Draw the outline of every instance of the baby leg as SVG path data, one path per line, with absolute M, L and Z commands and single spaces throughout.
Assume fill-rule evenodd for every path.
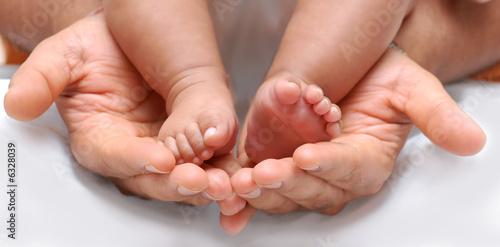
M 158 134 L 158 140 L 171 149 L 177 159 L 177 163 L 190 162 L 200 164 L 214 154 L 229 152 L 234 144 L 238 127 L 231 94 L 227 81 L 227 77 L 222 63 L 209 14 L 208 3 L 204 1 L 154 0 L 147 1 L 133 0 L 122 1 L 116 0 L 107 0 L 103 2 L 108 25 L 119 45 L 135 67 L 154 90 L 161 95 L 166 102 L 167 119 Z

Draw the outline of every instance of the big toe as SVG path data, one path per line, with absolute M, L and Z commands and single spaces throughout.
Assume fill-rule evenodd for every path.
M 273 88 L 275 96 L 277 100 L 280 104 L 289 105 L 296 103 L 299 99 L 301 95 L 301 88 L 299 84 L 285 79 L 278 79 L 275 83 Z
M 220 149 L 226 146 L 234 145 L 236 136 L 238 129 L 238 122 L 234 114 L 227 113 L 222 111 L 219 111 L 216 109 L 206 111 L 199 116 L 199 123 L 200 129 L 203 134 L 203 139 L 205 144 L 215 149 Z

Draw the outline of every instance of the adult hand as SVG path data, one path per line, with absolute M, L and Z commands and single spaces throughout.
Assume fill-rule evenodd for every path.
M 352 199 L 377 192 L 389 175 L 398 154 L 412 128 L 411 119 L 433 141 L 442 148 L 455 154 L 466 155 L 477 153 L 485 143 L 485 136 L 481 129 L 464 113 L 460 110 L 443 89 L 439 80 L 407 58 L 389 50 L 379 62 L 353 91 L 339 104 L 344 112 L 344 134 L 328 143 L 307 144 L 296 150 L 293 158 L 264 161 L 252 168 L 244 168 L 232 178 L 233 187 L 238 194 L 246 196 L 250 205 L 236 217 L 226 219 L 237 229 L 242 229 L 258 208 L 271 213 L 283 213 L 295 210 L 313 210 L 332 215 L 339 211 Z M 414 60 L 446 82 L 462 77 L 486 67 L 498 60 L 499 52 L 497 29 L 500 23 L 496 10 L 500 5 L 496 0 L 485 6 L 470 4 L 464 1 L 439 2 L 428 0 L 419 2 L 411 15 L 405 22 L 396 39 Z M 241 144 L 239 150 L 240 158 L 249 167 L 253 167 L 248 161 Z M 473 36 L 479 26 L 485 35 L 479 37 Z M 434 23 L 438 23 L 446 28 L 435 28 Z
M 351 200 L 377 192 L 389 176 L 398 155 L 413 127 L 412 121 L 434 143 L 445 150 L 460 155 L 471 155 L 480 151 L 485 143 L 485 135 L 477 124 L 465 113 L 459 107 L 447 93 L 438 79 L 405 56 L 393 50 L 388 50 L 380 60 L 344 100 L 338 103 L 343 112 L 344 127 L 342 134 L 329 142 L 306 144 L 297 149 L 292 158 L 277 160 L 266 160 L 258 164 L 253 168 L 242 168 L 231 179 L 235 192 L 246 199 L 251 206 L 269 213 L 284 213 L 296 210 L 309 210 L 327 214 L 336 214 Z M 243 226 L 252 216 L 255 209 L 248 207 L 239 214 L 243 216 L 232 224 Z M 249 162 L 240 144 L 240 158 L 244 162 Z
M 163 146 L 156 143 L 156 136 L 160 127 L 166 119 L 165 104 L 162 98 L 152 90 L 148 88 L 143 79 L 122 53 L 108 30 L 102 15 L 97 15 L 78 22 L 40 43 L 12 79 L 10 89 L 5 97 L 6 112 L 13 118 L 24 121 L 29 121 L 41 115 L 55 100 L 62 118 L 68 129 L 71 148 L 76 159 L 86 169 L 108 177 L 124 192 L 131 193 L 144 197 L 167 201 L 177 201 L 199 205 L 209 204 L 213 198 L 222 199 L 230 197 L 232 193 L 229 177 L 224 170 L 207 165 L 199 166 L 192 164 L 176 165 L 172 153 Z

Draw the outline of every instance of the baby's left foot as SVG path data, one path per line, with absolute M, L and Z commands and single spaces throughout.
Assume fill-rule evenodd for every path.
M 308 85 L 297 78 L 281 76 L 270 79 L 263 84 L 257 93 L 248 115 L 247 134 L 245 142 L 245 149 L 248 156 L 252 161 L 257 163 L 268 158 L 278 158 L 291 157 L 296 148 L 304 144 L 330 140 L 341 130 L 340 109 L 325 96 L 321 88 L 314 85 Z

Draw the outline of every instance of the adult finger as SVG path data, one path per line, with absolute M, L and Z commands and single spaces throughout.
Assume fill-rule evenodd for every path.
M 261 186 L 257 185 L 253 180 L 252 174 L 253 168 L 243 168 L 231 177 L 231 183 L 236 194 L 246 200 L 253 207 L 268 213 L 275 214 L 280 214 L 289 212 L 300 209 L 300 205 L 299 205 L 288 198 L 280 194 Z
M 205 205 L 211 202 L 211 200 L 205 198 L 201 192 L 207 188 L 209 184 L 209 180 L 207 175 L 204 170 L 195 164 L 187 163 L 181 165 L 175 166 L 171 173 L 167 174 L 150 174 L 140 175 L 130 178 L 124 179 L 112 178 L 113 183 L 123 191 L 127 191 L 139 196 L 146 198 L 155 199 L 165 201 L 171 201 L 186 202 L 198 205 Z
M 79 80 L 85 76 L 84 64 L 86 59 L 83 40 L 77 30 L 85 31 L 87 34 L 95 32 L 106 32 L 107 30 L 102 16 L 94 16 L 75 23 L 71 27 L 60 32 L 42 41 L 32 52 L 27 60 L 21 66 L 11 79 L 11 87 L 5 97 L 5 108 L 10 117 L 23 121 L 29 121 L 40 116 L 44 112 L 48 109 L 55 100 L 68 85 Z M 110 35 L 101 35 L 100 39 Z M 112 40 L 106 40 L 110 42 L 115 42 Z
M 78 65 L 68 59 L 61 47 L 64 47 L 63 41 L 56 38 L 49 38 L 36 47 L 30 56 L 14 75 L 11 80 L 11 87 L 5 97 L 5 108 L 8 115 L 18 120 L 25 121 L 29 121 L 38 117 L 46 111 L 69 83 L 78 79 L 71 73 Z
M 223 171 L 225 175 L 229 177 L 229 182 L 230 184 L 230 179 L 237 171 L 241 169 L 241 166 L 238 159 L 231 153 L 222 156 L 218 156 L 211 159 L 207 161 L 210 165 Z M 217 202 L 220 208 L 221 213 L 227 216 L 231 216 L 236 214 L 245 208 L 246 205 L 246 201 L 233 193 L 232 185 L 229 184 L 230 191 L 228 191 L 229 197 L 222 200 L 218 200 Z
M 297 204 L 306 209 L 321 212 L 327 214 L 334 214 L 339 212 L 344 206 L 346 201 L 345 194 L 343 189 L 332 185 L 321 178 L 307 173 L 307 172 L 297 167 L 291 158 L 277 160 L 266 160 L 256 165 L 252 172 L 252 178 L 259 186 L 278 193 L 296 204 L 290 209 L 298 209 Z M 277 204 L 280 208 L 283 205 Z
M 451 153 L 464 156 L 476 154 L 484 147 L 486 140 L 486 135 L 478 124 L 469 116 L 464 112 L 445 90 L 441 83 L 436 77 L 417 65 L 407 67 L 412 71 L 405 72 L 405 76 L 399 79 L 401 87 L 406 87 L 395 92 L 406 92 L 408 87 L 413 89 L 407 93 L 403 93 L 403 97 L 394 97 L 404 99 L 402 104 L 395 104 L 401 111 L 405 112 L 418 128 L 434 143 L 441 148 Z M 406 63 L 413 63 L 410 59 L 405 57 Z M 393 58 L 387 57 L 386 59 L 395 59 Z
M 172 153 L 168 149 L 149 138 L 145 138 L 133 136 L 126 132 L 114 127 L 116 126 L 113 117 L 109 117 L 107 122 L 96 123 L 97 127 L 84 132 L 80 131 L 70 134 L 70 141 L 73 153 L 78 162 L 84 167 L 91 171 L 108 177 L 125 178 L 147 173 L 153 173 L 162 174 L 170 172 L 175 167 L 175 159 Z
M 231 234 L 236 234 L 242 231 L 246 226 L 257 210 L 253 207 L 251 205 L 247 205 L 244 209 L 240 211 L 236 214 L 229 216 L 225 215 L 221 213 L 219 219 L 221 227 L 227 232 Z
M 200 167 L 206 172 L 208 179 L 208 186 L 202 193 L 204 197 L 210 200 L 219 201 L 232 197 L 233 193 L 232 189 L 229 175 L 223 170 L 219 168 L 216 168 L 208 164 L 204 164 Z
M 341 196 L 335 191 L 338 196 L 335 197 L 341 198 L 340 203 L 351 200 L 357 197 L 373 194 L 380 190 L 381 187 L 389 176 L 393 166 L 393 160 L 388 159 L 395 156 L 385 147 L 383 143 L 372 136 L 351 134 L 337 138 L 330 142 L 325 142 L 310 144 L 306 144 L 300 147 L 294 152 L 293 159 L 297 165 L 311 175 L 322 179 L 332 186 L 343 189 L 346 193 Z

